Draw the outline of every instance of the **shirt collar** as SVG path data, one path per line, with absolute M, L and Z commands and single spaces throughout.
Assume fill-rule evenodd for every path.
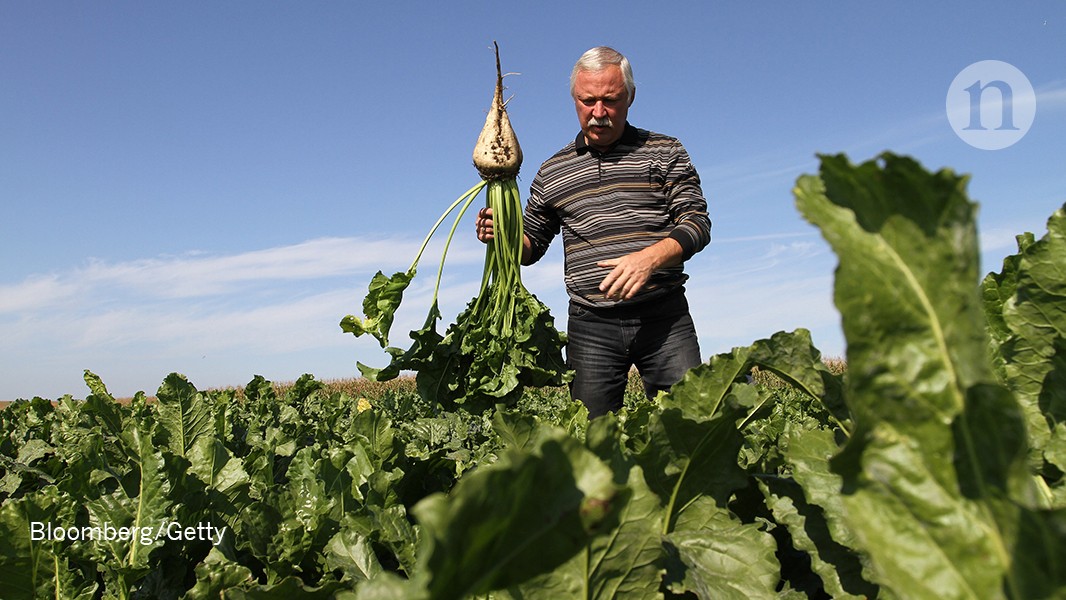
M 627 120 L 621 137 L 605 152 L 601 153 L 587 144 L 583 132 L 579 131 L 576 136 L 575 141 L 575 149 L 578 154 L 582 154 L 591 152 L 599 154 L 608 154 L 614 151 L 620 146 L 634 146 L 638 138 L 638 132 L 636 128 L 628 123 Z

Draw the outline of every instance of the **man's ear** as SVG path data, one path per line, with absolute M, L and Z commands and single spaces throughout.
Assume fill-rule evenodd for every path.
M 631 95 L 629 101 L 628 106 L 632 106 L 633 103 L 635 99 L 636 92 L 636 88 L 634 86 L 634 88 Z

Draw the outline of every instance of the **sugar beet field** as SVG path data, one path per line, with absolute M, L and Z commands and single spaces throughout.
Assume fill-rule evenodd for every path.
M 907 157 L 888 154 L 857 165 L 842 156 L 822 156 L 820 173 L 799 178 L 794 191 L 798 210 L 821 231 L 839 259 L 834 292 L 848 346 L 845 358 L 826 360 L 803 329 L 778 333 L 711 358 L 650 402 L 633 378 L 622 411 L 592 420 L 562 385 L 548 385 L 558 363 L 508 357 L 523 370 L 544 369 L 542 378 L 455 379 L 428 357 L 450 342 L 427 326 L 410 351 L 391 349 L 398 365 L 421 365 L 415 378 L 379 371 L 369 378 L 325 382 L 308 376 L 280 386 L 258 377 L 235 389 L 199 390 L 178 373 L 168 376 L 152 396 L 114 399 L 101 379 L 86 372 L 86 397 L 20 400 L 0 411 L 0 598 L 93 598 L 437 599 L 1063 598 L 1066 592 L 1066 207 L 1052 214 L 1044 233 L 1024 233 L 998 272 L 979 274 L 975 206 L 966 195 L 966 178 L 946 169 L 931 172 Z M 345 321 L 350 328 L 387 336 L 386 312 Z M 376 279 L 384 307 L 403 277 Z

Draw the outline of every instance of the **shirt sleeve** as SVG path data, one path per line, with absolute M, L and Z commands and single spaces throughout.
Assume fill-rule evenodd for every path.
M 687 260 L 707 246 L 710 241 L 711 222 L 709 218 L 707 203 L 704 197 L 699 176 L 683 146 L 678 142 L 675 151 L 666 171 L 664 186 L 669 205 L 669 212 L 675 228 L 667 235 L 679 243 L 683 251 L 683 260 Z
M 530 241 L 531 247 L 530 265 L 540 260 L 546 252 L 551 242 L 560 232 L 561 226 L 557 213 L 543 201 L 541 173 L 537 173 L 531 186 L 530 196 L 524 212 L 523 227 L 523 232 Z

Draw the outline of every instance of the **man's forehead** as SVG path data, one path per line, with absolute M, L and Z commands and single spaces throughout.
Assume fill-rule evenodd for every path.
M 584 70 L 579 71 L 575 80 L 575 94 L 581 96 L 618 94 L 625 92 L 625 83 L 620 68 L 615 65 L 611 65 L 598 71 Z

